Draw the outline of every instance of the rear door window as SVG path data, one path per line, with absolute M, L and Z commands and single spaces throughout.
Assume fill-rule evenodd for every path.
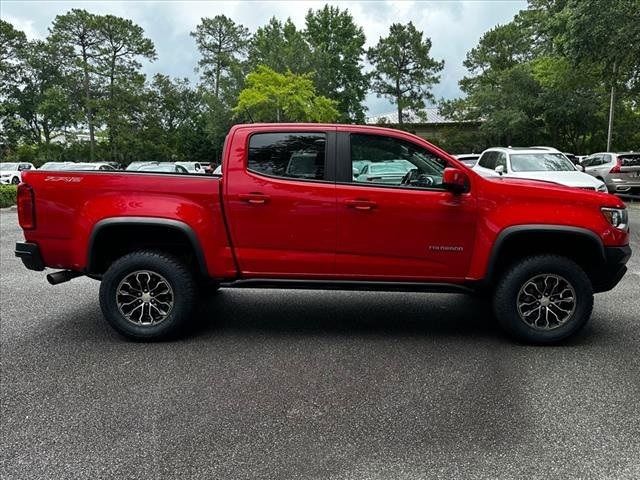
M 388 136 L 353 133 L 350 136 L 350 149 L 352 169 L 355 173 L 359 165 L 363 165 L 359 175 L 354 175 L 353 182 L 360 184 L 394 186 L 406 188 L 442 188 L 442 178 L 447 162 L 423 148 L 410 142 Z
M 260 133 L 252 135 L 249 142 L 248 170 L 255 173 L 270 176 L 304 180 L 325 180 L 326 144 L 326 134 L 320 133 L 290 132 L 292 133 Z

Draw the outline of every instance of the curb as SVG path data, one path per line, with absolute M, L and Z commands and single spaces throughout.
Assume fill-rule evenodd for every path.
M 12 205 L 12 206 L 4 208 L 0 208 L 0 212 L 13 212 L 17 211 L 17 207 L 16 205 Z

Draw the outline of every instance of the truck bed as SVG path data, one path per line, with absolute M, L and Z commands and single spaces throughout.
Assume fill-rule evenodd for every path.
M 45 264 L 58 268 L 85 270 L 89 261 L 86 257 L 91 236 L 99 222 L 104 219 L 139 217 L 164 219 L 185 224 L 191 229 L 200 245 L 207 271 L 210 276 L 226 277 L 235 275 L 233 258 L 226 233 L 220 195 L 220 176 L 210 176 L 158 173 L 152 172 L 106 172 L 40 171 L 35 170 L 23 173 L 23 182 L 33 188 L 36 224 L 34 229 L 25 231 L 25 240 L 38 244 Z

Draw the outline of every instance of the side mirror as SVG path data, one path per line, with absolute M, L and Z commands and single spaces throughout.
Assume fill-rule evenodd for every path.
M 576 166 L 579 171 L 584 172 L 585 172 L 585 167 L 583 165 L 579 164 L 576 165 Z
M 448 190 L 452 192 L 457 194 L 462 193 L 469 191 L 469 186 L 470 182 L 467 173 L 459 169 L 451 167 L 448 167 L 444 169 L 442 181 L 444 187 Z
M 504 165 L 499 165 L 495 167 L 495 172 L 501 175 L 505 172 L 505 168 Z
M 352 168 L 352 173 L 354 178 L 357 178 L 359 175 L 359 170 L 356 168 Z

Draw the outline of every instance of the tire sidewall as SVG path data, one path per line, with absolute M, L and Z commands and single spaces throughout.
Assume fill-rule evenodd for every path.
M 140 340 L 153 340 L 165 338 L 174 335 L 191 315 L 195 301 L 193 279 L 188 270 L 176 260 L 159 254 L 142 252 L 128 255 L 114 262 L 105 274 L 100 287 L 100 303 L 105 317 L 112 327 L 128 338 Z M 116 299 L 116 291 L 121 281 L 128 275 L 138 270 L 147 270 L 158 274 L 165 278 L 172 288 L 174 296 L 174 304 L 167 318 L 156 325 L 136 325 L 125 318 L 119 310 Z
M 590 317 L 593 304 L 593 293 L 592 286 L 587 276 L 579 266 L 570 260 L 559 257 L 537 257 L 521 263 L 511 270 L 505 277 L 498 288 L 494 301 L 494 309 L 501 325 L 519 339 L 529 343 L 544 344 L 556 343 L 574 334 L 586 324 Z M 562 277 L 571 284 L 575 292 L 576 304 L 574 312 L 564 325 L 548 331 L 534 329 L 525 323 L 518 314 L 517 299 L 521 288 L 529 280 L 539 274 L 554 274 Z

